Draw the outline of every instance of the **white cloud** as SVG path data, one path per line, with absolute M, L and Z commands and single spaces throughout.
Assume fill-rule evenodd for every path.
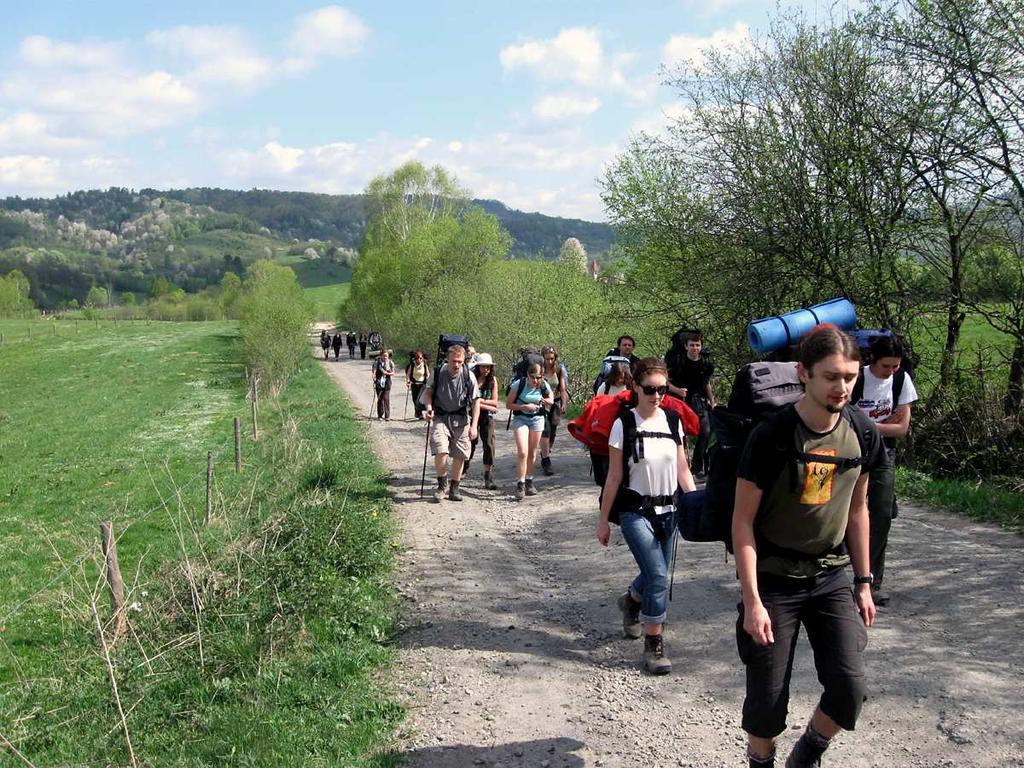
M 11 155 L 9 156 L 0 156 L 0 189 L 5 189 L 35 193 L 47 192 L 57 186 L 60 173 L 60 161 L 51 157 L 36 155 Z
M 542 121 L 549 122 L 560 122 L 571 121 L 591 115 L 601 106 L 601 101 L 596 97 L 588 97 L 571 94 L 559 94 L 542 97 L 533 107 L 533 114 Z
M 72 43 L 57 41 L 41 35 L 35 35 L 24 38 L 19 48 L 20 58 L 30 66 L 43 68 L 54 67 L 72 67 L 80 69 L 111 67 L 121 63 L 124 52 L 120 44 L 94 42 Z
M 358 16 L 342 6 L 330 5 L 300 16 L 288 41 L 292 54 L 283 64 L 282 69 L 287 74 L 301 74 L 312 68 L 320 58 L 353 56 L 361 52 L 370 34 L 370 30 Z
M 595 29 L 578 27 L 561 30 L 556 37 L 546 40 L 528 42 L 521 45 L 511 45 L 502 49 L 498 57 L 506 73 L 524 68 L 543 80 L 568 80 L 592 87 L 606 84 L 611 74 L 605 71 L 603 51 L 599 32 Z
M 652 136 L 658 136 L 666 134 L 670 127 L 689 116 L 692 112 L 686 105 L 677 102 L 664 105 L 656 111 L 642 115 L 635 120 L 631 128 L 631 133 L 637 134 L 642 133 Z
M 463 143 L 460 141 L 454 140 L 449 142 L 447 146 L 449 151 L 453 153 L 459 153 L 463 148 Z
M 677 35 L 670 37 L 663 49 L 663 64 L 669 67 L 686 64 L 700 68 L 704 63 L 706 50 L 712 48 L 723 50 L 743 50 L 751 45 L 750 29 L 744 22 L 736 22 L 732 27 L 717 30 L 709 36 L 701 37 L 686 35 Z
M 204 26 L 181 26 L 170 29 L 153 31 L 147 35 L 146 40 L 149 44 L 186 60 L 192 67 L 186 78 L 198 83 L 220 84 L 249 87 L 262 83 L 274 67 L 272 62 L 255 51 L 241 30 L 230 27 Z
M 78 138 L 66 138 L 55 134 L 53 127 L 47 119 L 35 112 L 25 111 L 19 112 L 0 122 L 0 151 L 74 151 L 84 149 L 90 143 Z

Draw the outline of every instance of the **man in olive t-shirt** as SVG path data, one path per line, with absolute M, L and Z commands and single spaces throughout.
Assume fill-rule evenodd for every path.
M 832 325 L 821 325 L 809 332 L 800 345 L 798 370 L 806 391 L 799 402 L 759 425 L 749 437 L 738 471 L 732 534 L 742 595 L 736 632 L 739 655 L 747 670 L 742 725 L 748 736 L 748 765 L 762 768 L 775 766 L 775 738 L 785 730 L 793 660 L 800 624 L 806 628 L 823 693 L 808 725 L 785 762 L 786 768 L 816 767 L 831 738 L 841 731 L 854 729 L 866 692 L 863 652 L 875 613 L 870 591 L 866 473 L 880 460 L 881 444 L 876 427 L 857 410 L 847 406 L 860 367 L 856 342 Z M 844 565 L 853 562 L 855 598 Z

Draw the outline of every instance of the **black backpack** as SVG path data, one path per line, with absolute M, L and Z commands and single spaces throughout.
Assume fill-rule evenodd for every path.
M 623 444 L 622 448 L 623 476 L 617 495 L 609 515 L 609 523 L 619 525 L 621 512 L 671 504 L 675 503 L 675 495 L 656 497 L 647 497 L 627 488 L 630 474 L 629 467 L 631 462 L 636 463 L 644 457 L 644 439 L 671 439 L 678 445 L 682 445 L 682 430 L 680 417 L 675 411 L 662 407 L 668 423 L 670 434 L 638 430 L 634 412 L 628 403 L 624 402 L 620 405 L 619 417 L 623 425 Z
M 435 382 L 442 367 L 446 364 L 448 351 L 452 346 L 462 346 L 468 357 L 469 337 L 465 335 L 449 334 L 439 334 L 438 350 L 434 366 L 429 383 Z M 469 393 L 474 383 L 472 374 L 469 370 L 468 358 L 463 365 L 463 376 L 467 378 Z M 471 409 L 471 400 L 467 400 L 457 412 L 464 412 L 468 415 Z M 428 387 L 424 386 L 419 396 L 420 404 L 425 405 L 424 396 Z
M 752 363 L 738 371 L 728 406 L 717 406 L 711 413 L 712 434 L 709 473 L 703 494 L 688 494 L 681 506 L 679 518 L 680 532 L 684 539 L 697 542 L 724 542 L 728 551 L 733 552 L 731 529 L 735 501 L 736 475 L 745 446 L 754 428 L 763 421 L 772 420 L 774 432 L 781 437 L 775 449 L 782 455 L 781 464 L 790 467 L 795 482 L 796 462 L 805 461 L 836 464 L 846 468 L 863 464 L 865 455 L 870 449 L 874 425 L 858 409 L 848 404 L 841 414 L 854 428 L 861 446 L 861 457 L 857 459 L 834 458 L 815 454 L 811 456 L 796 452 L 792 446 L 792 435 L 798 419 L 794 406 L 803 394 L 803 386 L 796 375 L 796 363 Z
M 515 363 L 510 381 L 517 378 L 521 379 L 525 379 L 529 367 L 533 365 L 540 365 L 543 370 L 544 361 L 542 356 L 537 348 L 533 347 L 525 347 L 520 350 L 520 360 Z M 507 389 L 506 394 L 510 391 Z

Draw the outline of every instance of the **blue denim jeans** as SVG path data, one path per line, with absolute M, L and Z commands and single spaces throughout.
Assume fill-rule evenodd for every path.
M 669 587 L 668 582 L 673 546 L 676 530 L 673 513 L 658 515 L 654 524 L 641 514 L 624 511 L 621 515 L 621 528 L 622 534 L 641 571 L 629 587 L 632 594 L 641 598 L 640 620 L 645 623 L 662 624 L 666 620 Z M 656 535 L 656 528 L 664 540 L 659 541 Z

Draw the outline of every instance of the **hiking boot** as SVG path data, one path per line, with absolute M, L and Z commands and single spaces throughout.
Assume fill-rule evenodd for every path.
M 493 480 L 491 472 L 485 472 L 484 477 L 484 488 L 487 490 L 497 490 L 498 488 L 497 484 Z
M 809 725 L 794 746 L 785 763 L 785 768 L 820 768 L 822 756 L 829 744 L 829 740 L 825 739 L 818 734 Z
M 533 496 L 537 495 L 538 491 L 534 484 L 532 478 L 525 479 L 525 496 Z
M 662 635 L 647 635 L 644 637 L 645 643 L 643 655 L 644 668 L 650 673 L 654 675 L 661 675 L 668 674 L 671 670 L 671 663 L 666 657 L 664 653 L 664 647 Z
M 888 606 L 890 602 L 890 596 L 879 587 L 872 589 L 872 596 L 874 604 L 878 607 L 884 607 Z
M 522 480 L 516 483 L 515 497 L 517 501 L 522 501 L 525 495 L 525 484 Z
M 629 639 L 639 639 L 642 634 L 642 629 L 639 617 L 641 608 L 641 604 L 635 601 L 628 591 L 617 599 L 617 605 L 622 615 L 623 636 Z
M 769 756 L 765 758 L 759 758 L 752 755 L 748 752 L 748 756 L 749 768 L 775 768 L 775 751 Z
M 555 474 L 552 466 L 551 457 L 542 457 L 541 464 L 542 462 L 542 471 L 545 476 L 551 476 Z
M 432 499 L 434 503 L 441 503 L 445 497 L 448 489 L 448 481 L 447 476 L 443 478 L 438 478 L 437 485 L 434 489 Z
M 459 491 L 460 481 L 452 481 L 450 484 L 450 488 L 448 498 L 452 501 L 460 502 L 463 501 L 463 497 Z

